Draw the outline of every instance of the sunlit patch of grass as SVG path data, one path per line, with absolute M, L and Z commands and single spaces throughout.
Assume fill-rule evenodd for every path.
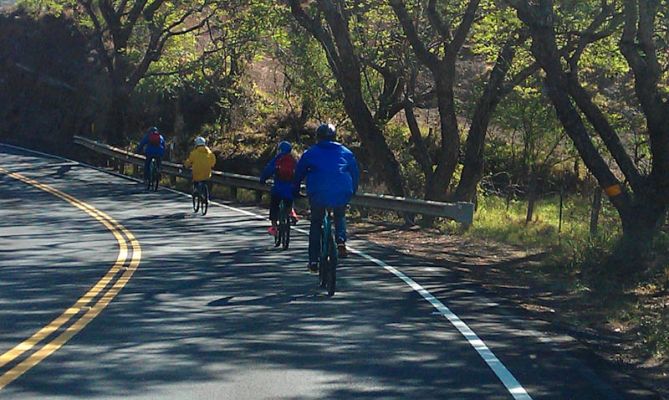
M 532 220 L 526 223 L 527 201 L 513 200 L 507 203 L 506 199 L 494 196 L 480 197 L 472 228 L 467 231 L 467 235 L 480 238 L 489 239 L 530 248 L 554 248 L 565 249 L 573 246 L 576 241 L 582 242 L 590 240 L 590 216 L 591 208 L 588 199 L 578 196 L 564 198 L 562 212 L 562 220 L 560 225 L 560 214 L 559 197 L 555 196 L 536 201 Z M 608 237 L 619 233 L 615 214 L 608 207 L 604 206 L 600 215 L 598 235 Z

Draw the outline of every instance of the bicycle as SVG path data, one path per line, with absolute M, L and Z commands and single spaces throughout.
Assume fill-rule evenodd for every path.
M 278 231 L 275 237 L 275 247 L 281 246 L 284 250 L 288 249 L 290 241 L 290 234 L 291 226 L 289 215 L 289 209 L 286 205 L 285 201 L 281 200 L 279 204 L 278 227 Z
M 147 190 L 152 191 L 150 190 L 157 191 L 160 179 L 160 172 L 157 163 L 156 158 L 152 157 L 150 162 L 149 167 L 148 179 L 146 183 L 147 185 Z
M 203 181 L 199 182 L 195 182 L 193 186 L 192 197 L 193 210 L 197 213 L 199 210 L 203 216 L 206 215 L 208 209 L 209 191 L 207 183 Z
M 321 242 L 321 250 L 319 266 L 319 287 L 326 288 L 329 296 L 333 296 L 336 288 L 336 271 L 338 262 L 338 258 L 336 245 L 333 230 L 333 224 L 334 212 L 332 208 L 328 208 L 324 217 L 322 225 Z

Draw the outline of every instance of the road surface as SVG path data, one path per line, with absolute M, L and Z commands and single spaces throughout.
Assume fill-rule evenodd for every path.
M 350 240 L 354 251 L 338 270 L 338 293 L 330 299 L 316 284 L 317 277 L 306 272 L 306 235 L 295 231 L 288 251 L 276 250 L 266 232 L 265 209 L 224 205 L 213 205 L 205 217 L 193 213 L 188 196 L 164 189 L 149 193 L 137 182 L 70 161 L 0 144 L 0 399 L 559 399 L 653 399 L 657 397 L 614 368 L 594 358 L 569 336 L 552 333 L 544 322 L 530 320 L 521 312 L 448 268 L 363 241 Z

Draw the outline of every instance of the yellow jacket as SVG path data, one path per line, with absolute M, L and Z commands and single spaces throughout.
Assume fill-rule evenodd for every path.
M 194 182 L 204 181 L 210 179 L 212 174 L 212 169 L 216 162 L 216 157 L 207 146 L 199 146 L 192 150 L 188 158 L 184 162 L 184 166 L 188 167 L 192 167 L 192 177 Z

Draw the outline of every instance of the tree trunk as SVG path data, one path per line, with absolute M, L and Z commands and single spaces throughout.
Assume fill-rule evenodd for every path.
M 448 197 L 450 184 L 457 166 L 460 147 L 460 139 L 456 116 L 455 115 L 455 105 L 452 82 L 451 82 L 443 76 L 453 76 L 455 72 L 449 70 L 454 69 L 454 65 L 452 66 L 440 68 L 438 73 L 433 74 L 436 84 L 436 91 L 439 113 L 441 136 L 441 145 L 437 157 L 437 161 L 435 170 L 431 180 L 427 182 L 426 195 L 426 200 L 445 201 Z
M 530 178 L 528 186 L 528 204 L 526 216 L 526 225 L 532 221 L 536 198 L 536 181 L 537 179 L 535 171 L 530 171 Z
M 107 115 L 107 121 L 105 129 L 105 136 L 108 144 L 119 147 L 125 146 L 127 144 L 126 123 L 126 115 L 129 96 L 115 89 L 112 93 L 111 103 Z
M 666 216 L 667 211 L 667 207 L 657 202 L 650 199 L 636 200 L 634 205 L 628 211 L 621 214 L 621 218 L 623 229 L 623 241 L 627 244 L 639 245 L 643 247 L 650 246 L 653 238 L 660 228 Z
M 381 130 L 376 124 L 359 91 L 344 90 L 344 103 L 345 109 L 355 128 L 358 133 L 362 146 L 367 149 L 370 156 L 372 170 L 381 177 L 387 186 L 390 193 L 395 196 L 404 197 L 405 195 L 404 185 L 402 181 L 399 163 L 389 147 Z
M 601 209 L 602 205 L 602 189 L 596 186 L 594 194 L 591 213 L 590 222 L 590 236 L 593 237 L 597 235 L 598 229 L 598 222 Z

